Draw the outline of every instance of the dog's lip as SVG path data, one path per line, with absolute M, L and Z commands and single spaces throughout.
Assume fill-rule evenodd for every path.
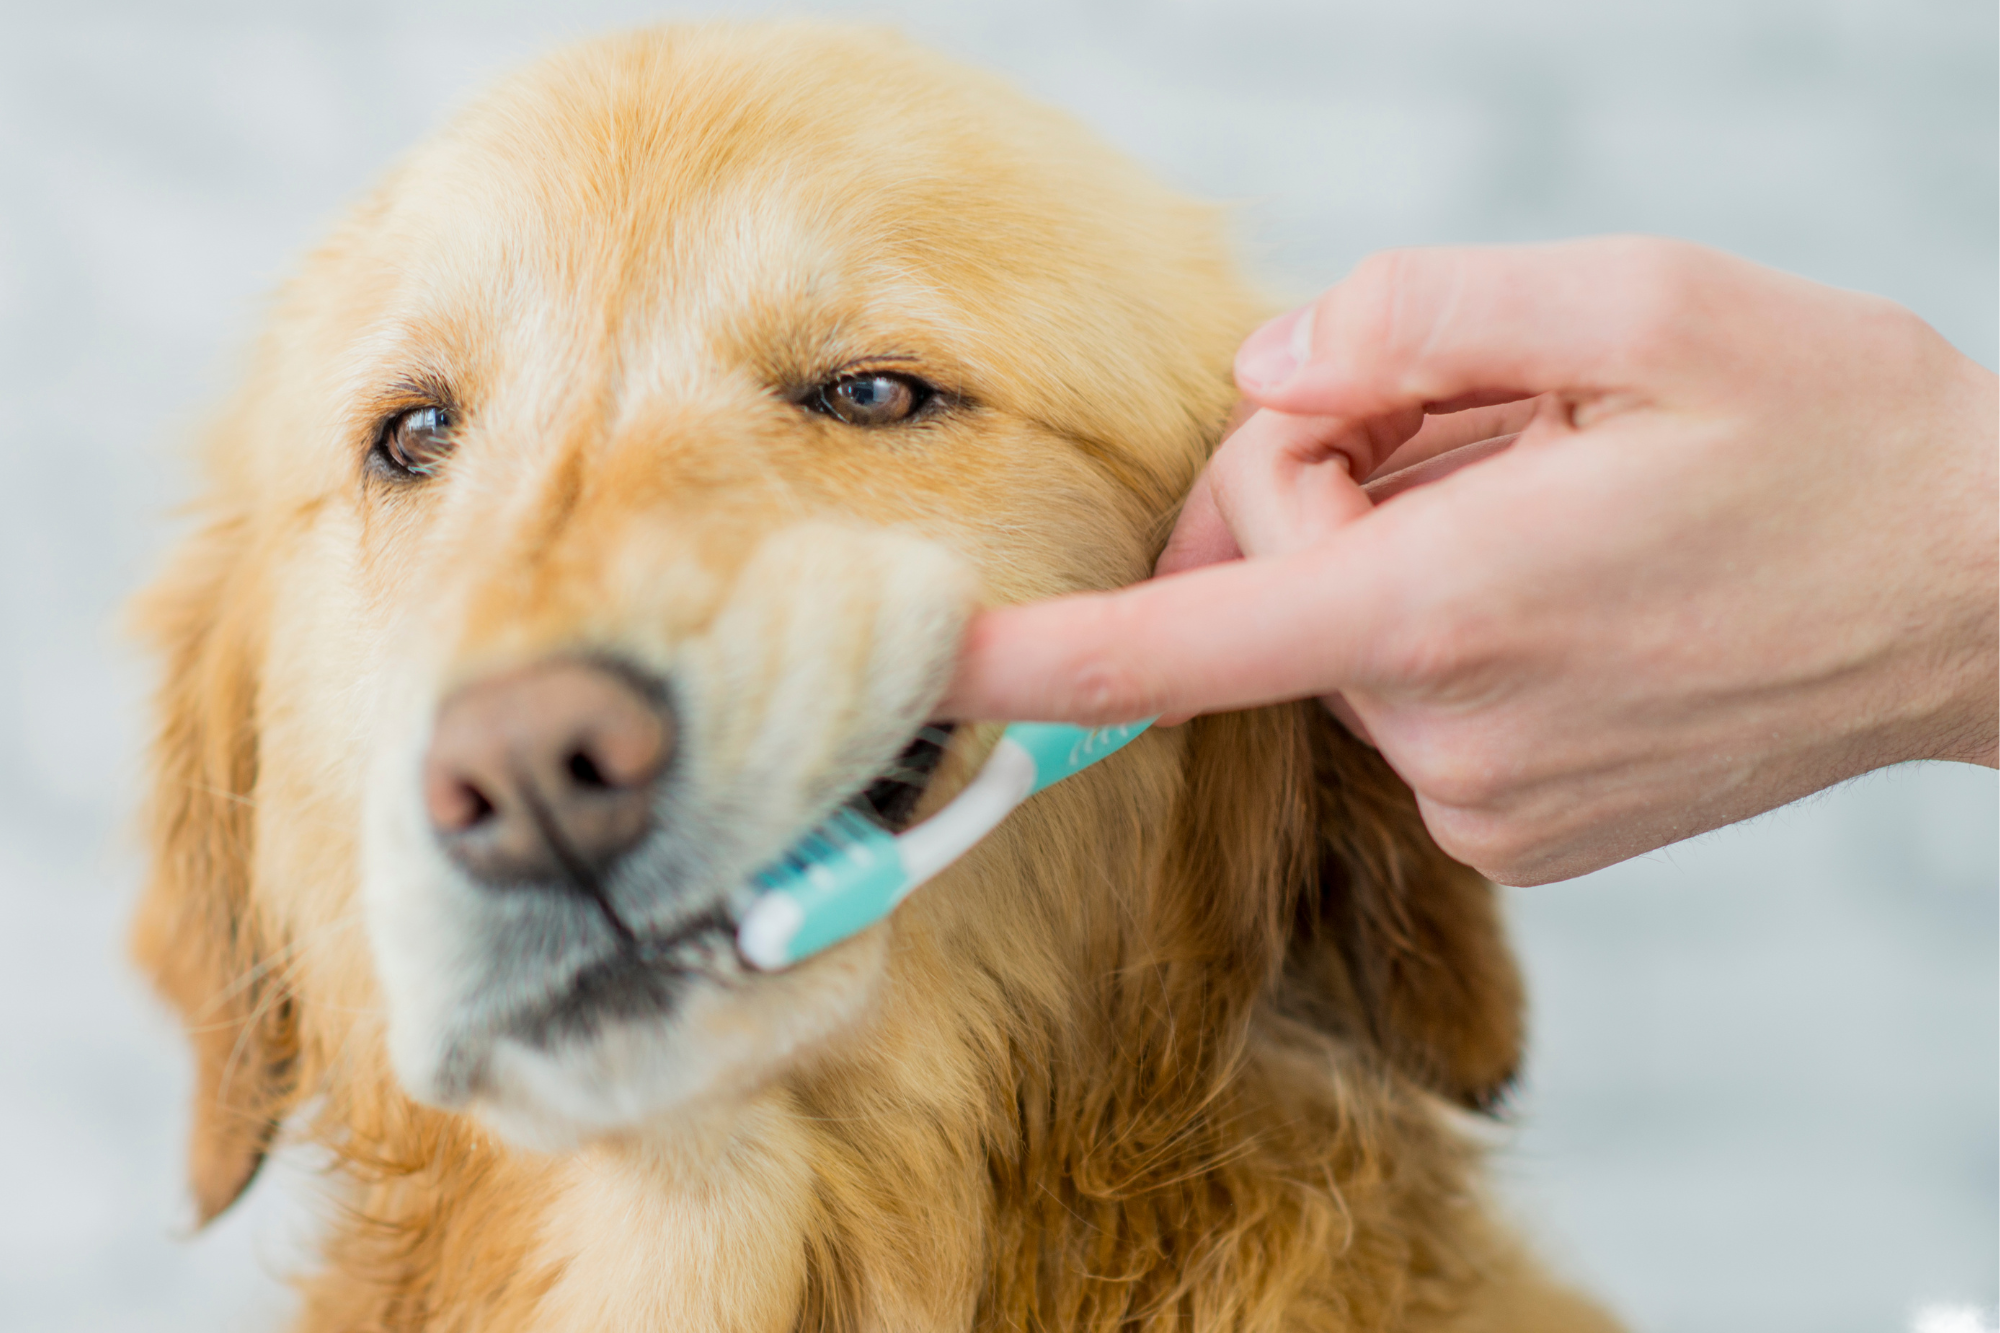
M 687 946 L 715 937 L 733 935 L 735 927 L 725 903 L 716 903 L 704 911 L 679 923 L 664 933 L 638 936 L 619 950 L 620 954 L 642 965 L 687 973 L 706 972 L 710 969 L 689 966 L 674 957 Z
M 559 1035 L 595 1030 L 607 1022 L 660 1022 L 679 1007 L 690 983 L 705 982 L 727 986 L 746 966 L 734 950 L 734 923 L 720 904 L 661 932 L 624 941 L 576 970 L 560 987 L 542 1001 L 512 1014 L 499 1028 L 534 1045 L 545 1045 Z

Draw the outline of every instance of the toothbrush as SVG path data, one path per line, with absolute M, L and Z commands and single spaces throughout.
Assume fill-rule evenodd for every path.
M 739 953 L 761 971 L 786 968 L 882 920 L 918 887 L 954 862 L 1030 796 L 1114 753 L 1151 725 L 1149 720 L 1099 728 L 1043 723 L 1018 723 L 1008 726 L 982 770 L 941 812 L 899 835 L 892 835 L 849 808 L 840 809 L 754 877 L 736 932 Z

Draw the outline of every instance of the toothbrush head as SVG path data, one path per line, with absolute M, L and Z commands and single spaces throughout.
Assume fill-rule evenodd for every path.
M 884 918 L 902 897 L 908 877 L 894 837 L 854 810 L 843 807 L 792 846 L 780 859 L 753 876 L 751 904 L 739 923 L 738 948 L 760 970 L 777 970 L 825 948 Z
M 981 772 L 941 812 L 896 837 L 844 806 L 755 876 L 738 906 L 738 950 L 754 967 L 779 970 L 853 935 L 886 917 L 909 893 L 964 854 L 1029 796 L 1117 751 L 1151 724 L 1149 720 L 1114 727 L 1086 728 L 1055 724 L 1015 724 L 1007 728 Z

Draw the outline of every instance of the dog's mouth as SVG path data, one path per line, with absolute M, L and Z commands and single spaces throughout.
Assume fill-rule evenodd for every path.
M 941 765 L 955 730 L 954 723 L 931 723 L 921 728 L 889 767 L 844 804 L 891 833 L 898 833 L 910 826 L 916 810 Z
M 727 902 L 720 902 L 663 932 L 622 936 L 616 951 L 579 971 L 556 1001 L 520 1025 L 518 1034 L 538 1046 L 578 1035 L 606 1021 L 641 1020 L 672 1011 L 689 985 L 704 980 L 727 986 L 739 982 L 747 967 L 735 948 L 735 921 Z M 841 804 L 888 831 L 897 834 L 908 827 L 941 766 L 953 736 L 954 723 L 933 723 L 921 728 L 890 765 Z

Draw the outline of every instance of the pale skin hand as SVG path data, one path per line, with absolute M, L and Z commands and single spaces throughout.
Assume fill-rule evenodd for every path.
M 1995 378 L 1895 304 L 1817 285 L 1687 244 L 1634 238 L 1523 247 L 1393 252 L 1370 259 L 1308 309 L 1266 325 L 1238 353 L 1237 383 L 1255 411 L 1220 448 L 1187 500 L 1155 580 L 1127 589 L 986 612 L 975 619 L 942 716 L 1112 722 L 1163 712 L 1175 717 L 1320 695 L 1372 743 L 1415 790 L 1429 829 L 1447 851 L 1504 883 L 1567 878 L 1755 814 L 1878 766 L 1926 757 L 1994 765 L 2000 744 L 2000 427 Z M 1463 444 L 1520 432 L 1510 445 L 1453 470 L 1458 454 L 1384 483 L 1378 479 Z

